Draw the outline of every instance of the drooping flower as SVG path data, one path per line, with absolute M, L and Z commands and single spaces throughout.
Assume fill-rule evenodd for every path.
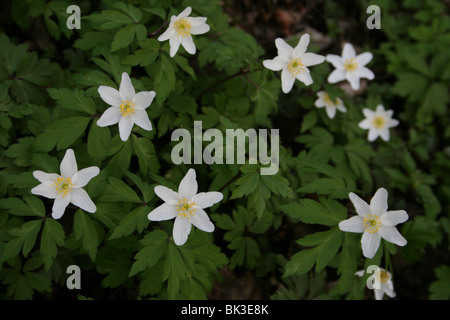
M 367 52 L 357 55 L 352 45 L 348 43 L 346 43 L 343 48 L 342 53 L 342 57 L 334 54 L 328 54 L 325 59 L 332 64 L 336 69 L 329 75 L 328 80 L 329 83 L 336 83 L 345 80 L 349 82 L 353 90 L 358 90 L 360 87 L 360 78 L 366 78 L 369 80 L 373 80 L 375 76 L 372 71 L 364 66 L 371 61 L 373 57 L 372 53 Z
M 213 232 L 215 228 L 213 224 L 206 213 L 203 209 L 210 207 L 222 200 L 224 195 L 220 192 L 205 192 L 197 193 L 198 187 L 196 179 L 196 173 L 194 169 L 190 169 L 180 183 L 178 189 L 178 193 L 164 186 L 157 186 L 154 188 L 155 194 L 165 202 L 165 203 L 151 211 L 148 215 L 148 220 L 155 221 L 169 220 L 175 218 L 173 230 L 173 238 L 176 245 L 182 245 L 186 242 L 192 225 L 205 232 Z
M 170 56 L 173 57 L 177 53 L 180 43 L 189 54 L 196 54 L 196 47 L 193 41 L 192 35 L 204 34 L 210 30 L 209 24 L 206 24 L 207 17 L 188 17 L 192 11 L 191 7 L 188 7 L 177 16 L 172 15 L 168 29 L 158 37 L 158 41 L 164 41 L 169 40 L 170 46 Z
M 293 48 L 282 39 L 278 37 L 275 41 L 275 44 L 278 50 L 278 56 L 273 59 L 265 60 L 263 62 L 264 67 L 274 71 L 281 71 L 282 92 L 286 93 L 290 92 L 296 79 L 308 86 L 313 83 L 308 66 L 311 66 L 319 64 L 325 61 L 325 57 L 317 54 L 306 51 L 310 41 L 310 37 L 309 34 L 305 34 L 300 38 L 299 42 L 295 48 Z
M 369 278 L 366 284 L 369 289 L 374 290 L 375 300 L 382 300 L 385 293 L 391 298 L 394 298 L 396 295 L 393 284 L 392 277 L 390 272 L 382 268 L 379 268 L 374 271 L 374 277 L 373 281 Z M 355 273 L 356 276 L 362 277 L 366 273 L 362 270 Z
M 390 133 L 389 129 L 398 125 L 399 121 L 392 118 L 393 112 L 392 110 L 385 110 L 383 105 L 378 105 L 375 111 L 365 108 L 363 109 L 363 113 L 366 118 L 359 123 L 358 126 L 363 129 L 368 129 L 368 141 L 372 142 L 380 136 L 384 141 L 389 141 L 390 137 Z
M 336 112 L 336 110 L 338 110 L 345 113 L 347 110 L 343 103 L 342 99 L 341 99 L 337 97 L 334 102 L 331 99 L 329 95 L 324 91 L 321 91 L 317 92 L 318 99 L 315 102 L 315 107 L 320 108 L 326 107 L 326 112 L 330 119 L 334 119 Z
M 43 196 L 51 199 L 55 199 L 52 210 L 52 218 L 58 219 L 62 217 L 68 204 L 70 203 L 88 212 L 92 213 L 96 211 L 96 207 L 90 198 L 88 194 L 83 188 L 92 178 L 98 175 L 100 171 L 98 167 L 94 166 L 78 170 L 75 155 L 72 149 L 68 149 L 60 165 L 60 175 L 55 173 L 47 173 L 37 170 L 32 173 L 34 177 L 42 183 L 30 190 L 32 194 Z
M 136 94 L 129 75 L 124 71 L 122 74 L 119 90 L 114 88 L 102 85 L 98 89 L 101 98 L 111 106 L 105 111 L 97 122 L 97 125 L 101 127 L 109 126 L 118 123 L 120 137 L 122 141 L 126 141 L 131 133 L 134 124 L 135 124 L 145 130 L 150 131 L 152 130 L 152 125 L 145 109 L 150 106 L 156 94 L 154 91 L 143 91 Z
M 370 205 L 355 194 L 350 191 L 349 197 L 355 208 L 358 215 L 352 217 L 339 223 L 340 230 L 347 232 L 363 233 L 361 240 L 363 255 L 367 258 L 372 258 L 379 248 L 381 237 L 389 242 L 402 246 L 407 244 L 406 240 L 395 227 L 397 224 L 405 222 L 408 218 L 408 214 L 404 210 L 388 211 L 388 193 L 386 189 L 380 187 L 371 200 Z

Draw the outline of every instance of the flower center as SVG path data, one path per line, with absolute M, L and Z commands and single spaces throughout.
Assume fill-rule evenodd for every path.
M 380 116 L 376 116 L 372 121 L 372 125 L 377 129 L 382 129 L 385 125 L 385 121 L 384 117 Z
M 178 217 L 182 218 L 186 218 L 187 217 L 188 219 L 192 218 L 190 217 L 195 215 L 195 211 L 198 209 L 194 207 L 198 205 L 193 201 L 189 201 L 185 198 L 183 198 L 177 203 L 176 208 Z
M 122 102 L 119 106 L 120 108 L 120 112 L 122 115 L 123 116 L 130 116 L 130 115 L 135 113 L 135 105 L 132 101 L 126 100 L 122 100 Z
M 356 58 L 349 58 L 351 59 L 346 59 L 344 63 L 344 67 L 346 71 L 351 72 L 358 68 L 358 64 L 355 59 Z
M 390 278 L 389 273 L 387 271 L 383 270 L 379 270 L 375 275 L 377 279 L 380 283 L 386 283 Z
M 323 97 L 324 102 L 329 106 L 335 106 L 336 104 L 337 100 L 336 98 L 335 102 L 332 102 L 331 99 L 328 94 L 325 94 Z
M 301 58 L 293 58 L 288 64 L 288 69 L 292 77 L 294 77 L 301 73 L 305 71 L 304 65 L 302 62 Z
M 381 226 L 381 222 L 379 217 L 375 215 L 371 214 L 368 214 L 367 216 L 363 218 L 363 226 L 367 232 L 371 233 L 375 233 L 378 232 Z
M 184 19 L 179 19 L 174 23 L 174 27 L 177 32 L 179 36 L 186 37 L 190 36 L 191 34 L 191 25 L 188 20 Z
M 58 194 L 62 194 L 63 198 L 64 197 L 69 193 L 71 192 L 73 188 L 73 184 L 71 178 L 69 177 L 60 176 L 54 181 L 54 185 Z

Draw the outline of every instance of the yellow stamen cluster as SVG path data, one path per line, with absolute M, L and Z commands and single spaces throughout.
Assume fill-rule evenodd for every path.
M 120 112 L 122 115 L 123 116 L 130 116 L 130 115 L 135 113 L 135 105 L 132 101 L 126 100 L 122 100 L 122 102 L 119 106 L 120 108 Z
M 377 129 L 382 129 L 385 125 L 385 118 L 381 116 L 375 116 L 371 123 Z
M 62 194 L 63 198 L 64 197 L 69 193 L 71 192 L 73 188 L 73 184 L 71 178 L 69 177 L 59 176 L 54 182 L 54 186 L 55 186 L 58 193 L 58 194 Z
M 357 69 L 358 67 L 358 63 L 357 63 L 355 58 L 345 59 L 344 66 L 345 70 L 351 72 Z
M 198 209 L 194 207 L 198 205 L 193 201 L 188 201 L 185 197 L 178 202 L 176 206 L 178 214 L 178 217 L 182 218 L 186 218 L 186 217 L 190 220 L 191 216 L 195 216 L 195 211 Z
M 379 280 L 379 283 L 386 283 L 389 279 L 390 281 L 390 276 L 388 272 L 384 270 L 380 270 L 374 274 L 376 278 L 378 282 Z
M 302 62 L 301 58 L 293 58 L 288 64 L 287 66 L 290 73 L 292 77 L 294 77 L 301 73 L 305 71 L 305 66 Z
M 326 93 L 323 97 L 324 102 L 329 106 L 336 106 L 337 101 L 338 102 L 336 98 L 335 102 L 331 101 L 331 100 L 330 96 Z
M 177 32 L 178 35 L 183 37 L 187 37 L 191 35 L 191 25 L 188 20 L 184 19 L 179 19 L 174 23 L 174 27 Z
M 379 217 L 375 215 L 371 214 L 368 214 L 367 216 L 363 218 L 363 226 L 367 232 L 371 233 L 375 233 L 378 232 L 381 226 L 381 222 Z

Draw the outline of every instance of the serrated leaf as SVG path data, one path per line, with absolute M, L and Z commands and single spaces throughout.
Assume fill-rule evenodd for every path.
M 73 223 L 75 236 L 77 240 L 82 240 L 82 245 L 88 254 L 92 261 L 95 261 L 96 256 L 98 247 L 100 243 L 98 230 L 96 224 L 98 224 L 91 219 L 89 215 L 80 210 L 75 213 Z
M 41 237 L 40 249 L 42 257 L 43 257 L 45 270 L 48 271 L 53 264 L 53 260 L 57 255 L 57 246 L 64 246 L 65 240 L 65 234 L 62 226 L 57 222 L 53 219 L 46 219 L 45 222 Z
M 149 221 L 147 217 L 149 212 L 151 211 L 149 207 L 143 206 L 135 209 L 123 217 L 123 218 L 113 232 L 109 239 L 114 239 L 126 236 L 130 234 L 136 230 L 140 233 L 148 226 Z
M 72 91 L 66 88 L 49 88 L 47 90 L 52 99 L 56 100 L 58 106 L 66 109 L 80 112 L 84 112 L 90 115 L 95 114 L 96 109 L 94 101 L 89 97 L 85 96 L 85 92 L 77 88 Z
M 280 209 L 294 219 L 297 219 L 305 223 L 316 224 L 320 224 L 330 226 L 335 226 L 341 221 L 345 219 L 347 213 L 347 209 L 335 200 L 331 199 L 328 200 L 322 199 L 320 203 L 310 199 L 300 199 L 299 202 L 294 202 L 282 205 Z
M 168 235 L 164 231 L 160 230 L 155 230 L 145 236 L 140 242 L 144 246 L 135 256 L 135 261 L 131 268 L 129 275 L 130 277 L 146 269 L 153 267 L 159 260 L 163 256 L 167 249 L 168 243 Z M 164 278 L 164 280 L 168 278 Z

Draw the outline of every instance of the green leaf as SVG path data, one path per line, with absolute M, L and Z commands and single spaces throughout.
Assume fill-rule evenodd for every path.
M 24 223 L 20 228 L 14 228 L 9 231 L 10 234 L 16 237 L 5 244 L 3 254 L 2 252 L 1 261 L 5 261 L 18 255 L 21 249 L 24 257 L 27 257 L 30 252 L 33 248 L 35 244 L 37 236 L 40 230 L 42 220 L 33 220 Z
M 164 231 L 160 230 L 155 230 L 145 236 L 140 242 L 144 246 L 135 256 L 135 261 L 131 268 L 129 275 L 130 277 L 146 269 L 153 267 L 165 253 L 168 245 L 168 235 Z M 168 278 L 166 277 L 164 280 Z
M 125 215 L 113 232 L 109 239 L 114 239 L 126 236 L 130 234 L 136 230 L 140 233 L 148 226 L 149 221 L 147 217 L 151 210 L 148 206 L 143 206 L 135 209 L 129 213 Z
M 45 217 L 45 209 L 44 205 L 42 201 L 36 197 L 24 197 L 25 201 L 18 198 L 5 198 L 0 200 L 0 207 L 8 210 L 10 214 L 21 216 L 32 216 Z
M 138 203 L 143 203 L 142 201 L 133 189 L 126 184 L 120 179 L 114 177 L 110 177 L 109 180 L 110 184 L 106 187 L 104 193 L 101 197 L 101 201 L 121 202 L 122 201 Z
M 300 199 L 299 202 L 293 202 L 288 204 L 284 204 L 279 208 L 293 219 L 297 219 L 305 223 L 314 224 L 320 224 L 330 226 L 334 226 L 347 217 L 347 209 L 343 206 L 333 199 L 321 199 L 320 203 L 310 199 L 304 198 L 306 199 Z
M 62 108 L 79 112 L 84 112 L 90 115 L 95 114 L 96 109 L 94 101 L 89 97 L 85 97 L 85 91 L 77 88 L 72 91 L 66 88 L 49 88 L 47 90 L 49 94 L 52 99 L 56 100 L 58 106 Z
M 84 249 L 88 254 L 92 261 L 95 261 L 96 256 L 98 247 L 100 243 L 100 238 L 101 234 L 99 234 L 99 227 L 98 223 L 92 220 L 89 215 L 78 209 L 74 216 L 74 222 L 73 222 L 75 238 L 78 240 L 82 240 L 82 245 Z
M 57 255 L 57 246 L 64 246 L 65 233 L 61 224 L 57 222 L 53 219 L 46 219 L 45 222 L 41 237 L 40 249 L 42 257 L 43 257 L 45 270 L 48 271 L 53 264 L 53 260 Z
M 148 139 L 143 137 L 144 138 L 139 138 L 134 135 L 132 135 L 133 148 L 138 158 L 139 164 L 139 169 L 145 177 L 149 171 L 149 168 L 153 168 L 157 166 L 158 160 L 155 153 L 155 149 L 152 142 Z
M 244 196 L 248 196 L 250 194 L 255 190 L 259 183 L 259 174 L 255 171 L 248 173 L 245 174 L 241 177 L 235 182 L 238 187 L 236 187 L 233 191 L 230 199 L 233 199 L 240 198 Z
M 87 150 L 90 157 L 95 161 L 100 161 L 105 159 L 107 155 L 108 148 L 111 141 L 110 129 L 100 127 L 94 123 L 93 123 L 90 128 L 88 136 L 87 145 Z
M 119 50 L 119 49 L 128 47 L 133 41 L 135 37 L 137 26 L 134 24 L 129 24 L 118 31 L 114 37 L 113 41 L 111 44 L 111 52 L 113 52 Z
M 450 266 L 443 265 L 435 269 L 435 273 L 438 280 L 434 281 L 431 285 L 429 289 L 430 293 L 430 300 L 450 300 Z

